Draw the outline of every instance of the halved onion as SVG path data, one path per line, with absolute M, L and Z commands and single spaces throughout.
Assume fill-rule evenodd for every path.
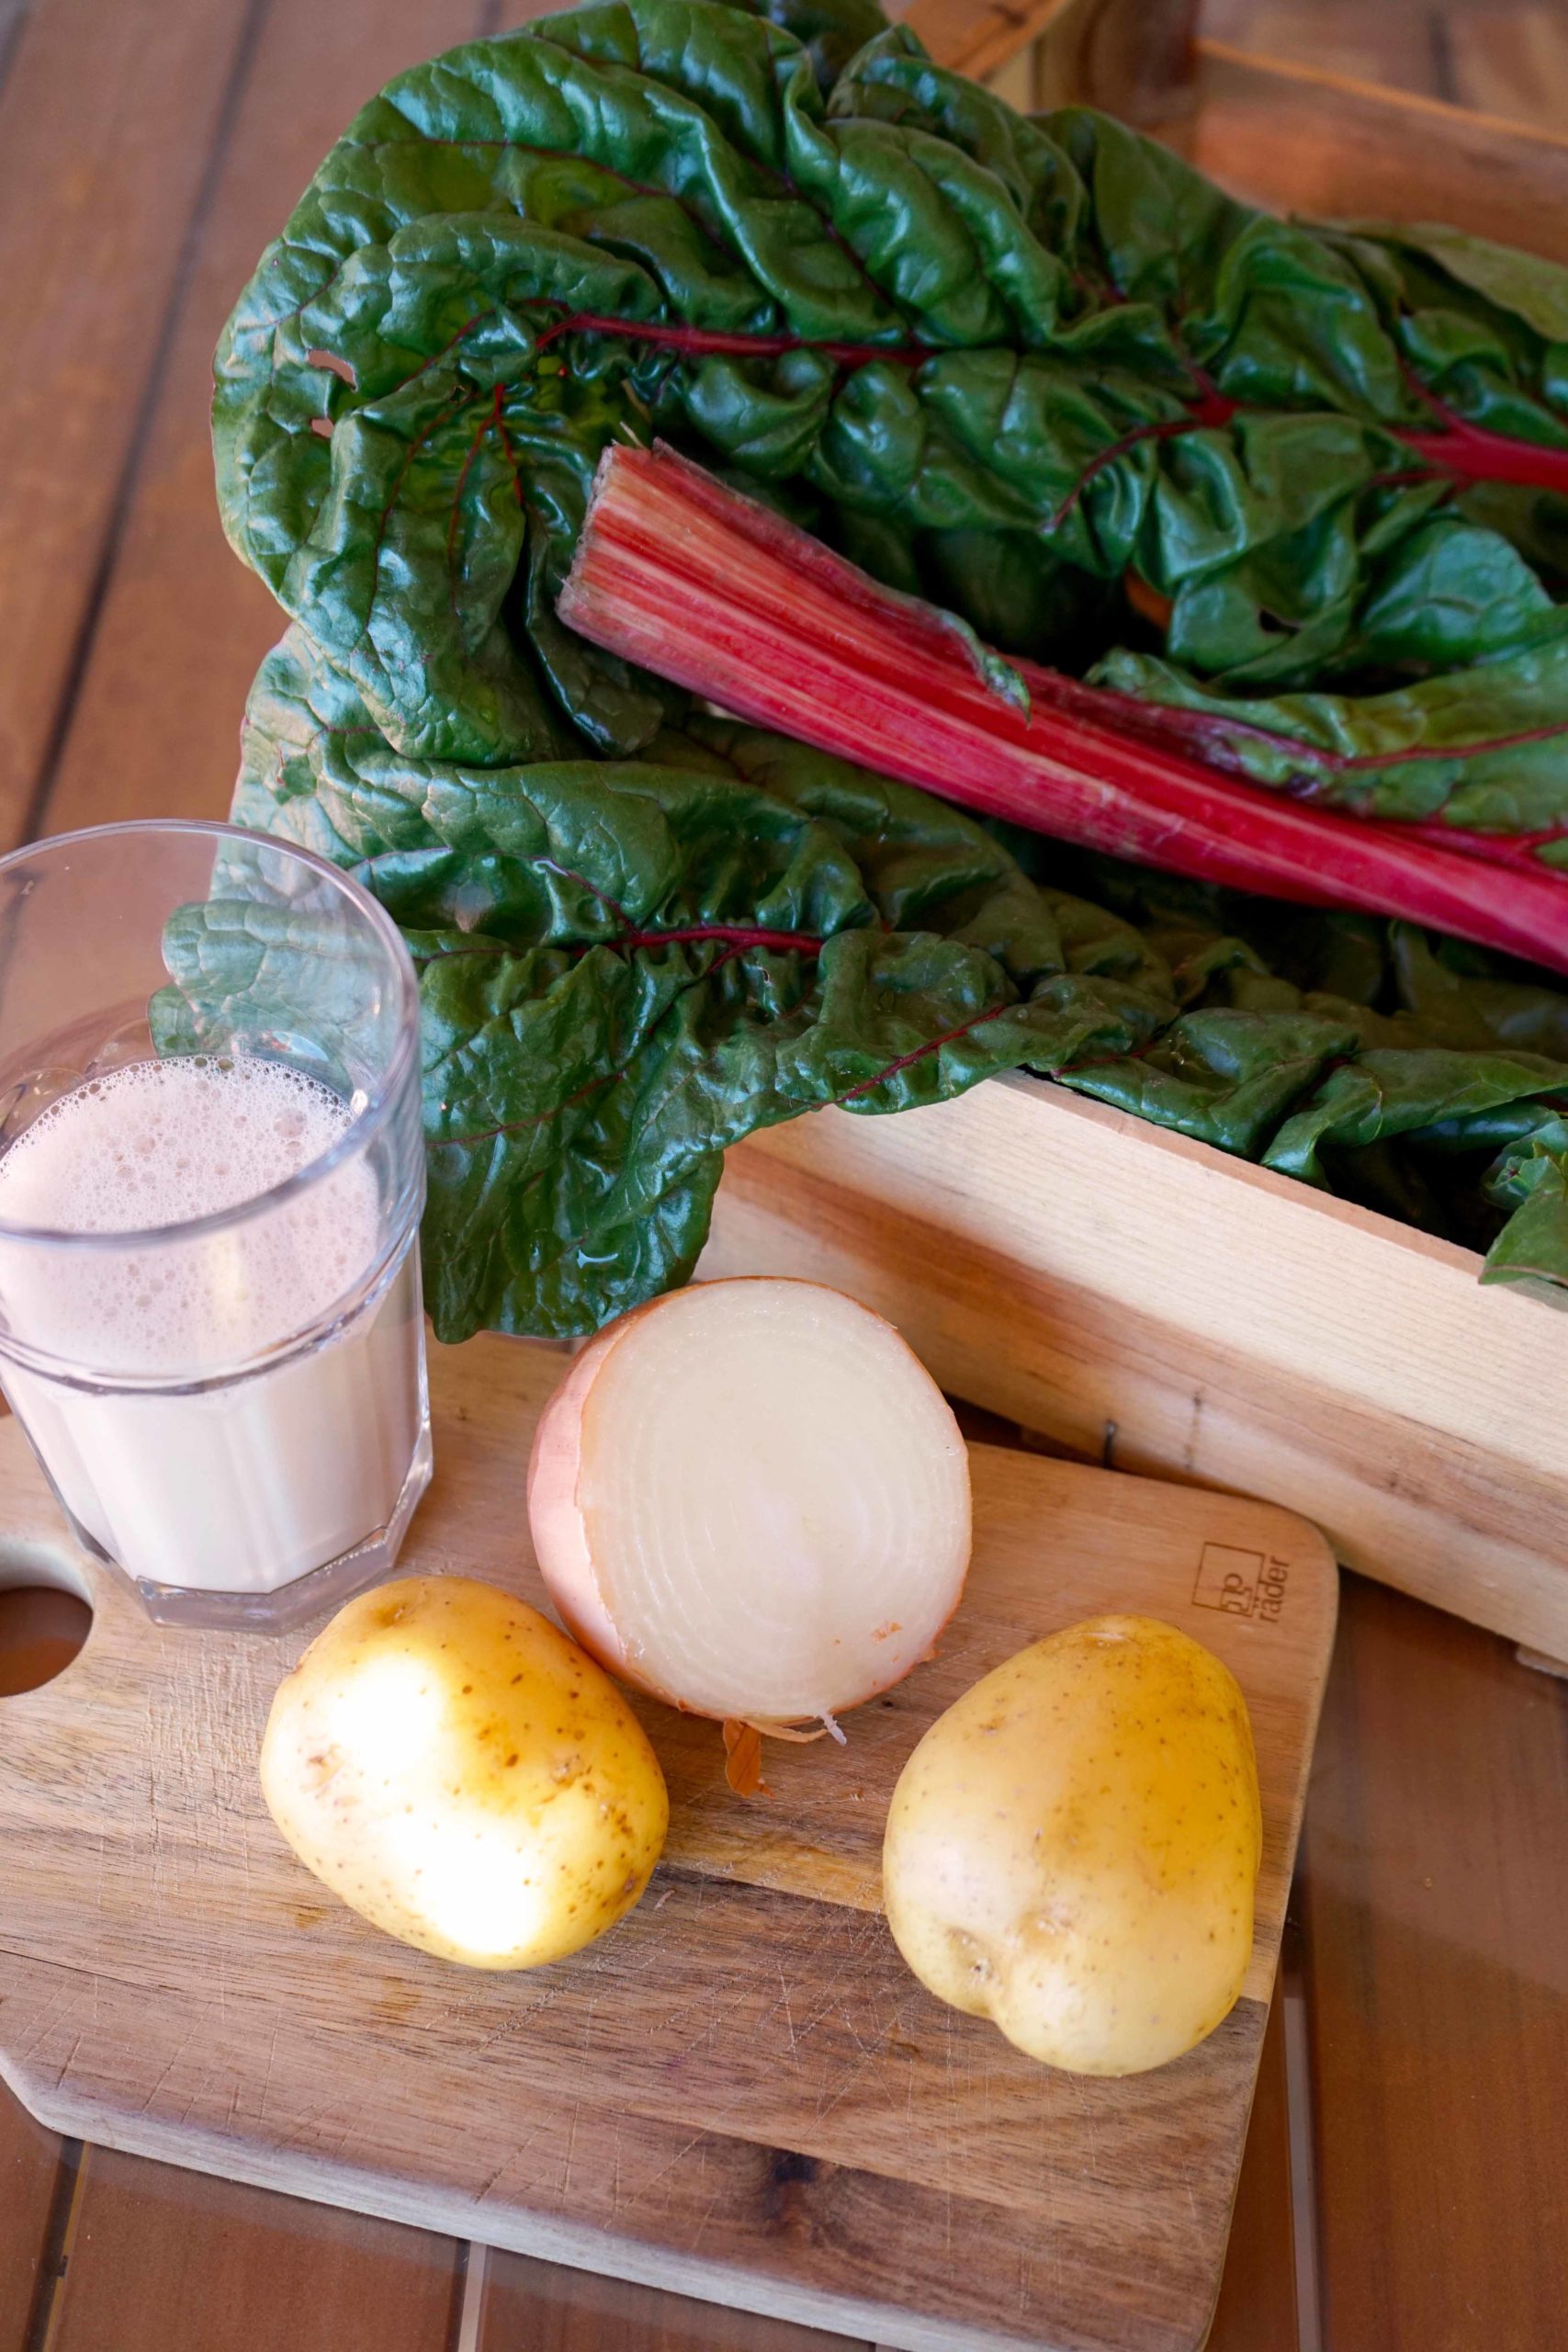
M 686 1710 L 767 1733 L 816 1721 L 836 1731 L 835 1716 L 898 1681 L 927 1656 L 961 1595 L 972 1545 L 969 1476 L 965 1443 L 942 1394 L 893 1327 L 853 1299 L 822 1285 L 786 1279 L 742 1278 L 693 1285 L 646 1306 L 602 1331 L 581 1353 L 539 1422 L 529 1475 L 529 1511 L 536 1551 L 553 1601 L 570 1632 L 604 1665 L 649 1693 Z

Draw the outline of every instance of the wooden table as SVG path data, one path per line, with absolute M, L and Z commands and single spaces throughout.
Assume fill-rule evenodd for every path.
M 230 790 L 237 716 L 257 658 L 280 630 L 271 600 L 223 546 L 213 503 L 206 422 L 209 358 L 228 304 L 351 107 L 400 64 L 518 13 L 482 0 L 0 0 L 0 842 L 134 814 L 221 814 Z M 1522 1668 L 1504 1645 L 1376 1588 L 1348 1580 L 1287 1946 L 1213 2346 L 1246 2352 L 1550 2352 L 1568 2340 L 1568 1685 Z M 0 2092 L 0 2352 L 831 2352 L 825 2337 L 53 2140 Z M 1424 40 L 1444 11 L 1339 9 L 1339 23 L 1399 20 Z M 1245 0 L 1224 0 L 1226 40 L 1245 34 Z M 1568 54 L 1527 27 L 1529 57 Z M 1551 30 L 1551 11 L 1521 6 L 1516 17 Z M 1270 10 L 1301 34 L 1307 6 Z

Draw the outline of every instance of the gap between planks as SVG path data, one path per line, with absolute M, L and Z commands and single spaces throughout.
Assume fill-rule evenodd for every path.
M 10 847 L 37 817 L 42 777 L 89 639 L 92 602 L 128 498 L 127 463 L 138 435 L 199 188 L 216 153 L 223 103 L 242 58 L 245 21 L 259 0 L 121 0 L 107 13 L 89 0 L 55 0 L 10 18 L 0 112 L 0 281 L 14 300 L 0 398 L 6 448 L 15 455 L 0 520 L 0 837 Z
M 33 840 L 41 830 L 79 691 L 89 663 L 119 548 L 137 491 L 177 327 L 193 275 L 203 228 L 223 165 L 271 0 L 246 0 L 202 168 L 186 219 L 85 603 L 59 687 L 55 710 L 41 752 L 23 823 L 23 839 Z

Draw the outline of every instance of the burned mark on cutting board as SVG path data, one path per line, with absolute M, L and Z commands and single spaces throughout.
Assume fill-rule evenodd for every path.
M 763 2151 L 765 2165 L 761 2198 L 762 2211 L 769 2227 L 784 2235 L 809 2240 L 815 2236 L 814 2189 L 825 2168 L 820 2160 L 806 2154 L 779 2147 Z

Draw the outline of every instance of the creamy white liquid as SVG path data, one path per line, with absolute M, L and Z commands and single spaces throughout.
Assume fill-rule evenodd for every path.
M 320 1156 L 347 1129 L 351 1107 L 324 1086 L 280 1064 L 241 1057 L 137 1063 L 78 1088 L 48 1109 L 0 1159 L 0 1220 L 82 1235 L 140 1235 L 139 1244 L 40 1248 L 0 1238 L 0 1309 L 9 1334 L 73 1378 L 5 1363 L 5 1387 L 70 1511 L 105 1552 L 133 1575 L 163 1584 L 229 1591 L 269 1591 L 353 1548 L 390 1519 L 417 1444 L 423 1410 L 417 1260 L 412 1249 L 390 1282 L 328 1337 L 288 1352 L 288 1343 L 352 1305 L 377 1258 L 380 1238 L 375 1175 L 359 1159 L 215 1234 L 153 1233 L 258 1199 Z M 277 1363 L 247 1374 L 244 1367 L 277 1349 Z

